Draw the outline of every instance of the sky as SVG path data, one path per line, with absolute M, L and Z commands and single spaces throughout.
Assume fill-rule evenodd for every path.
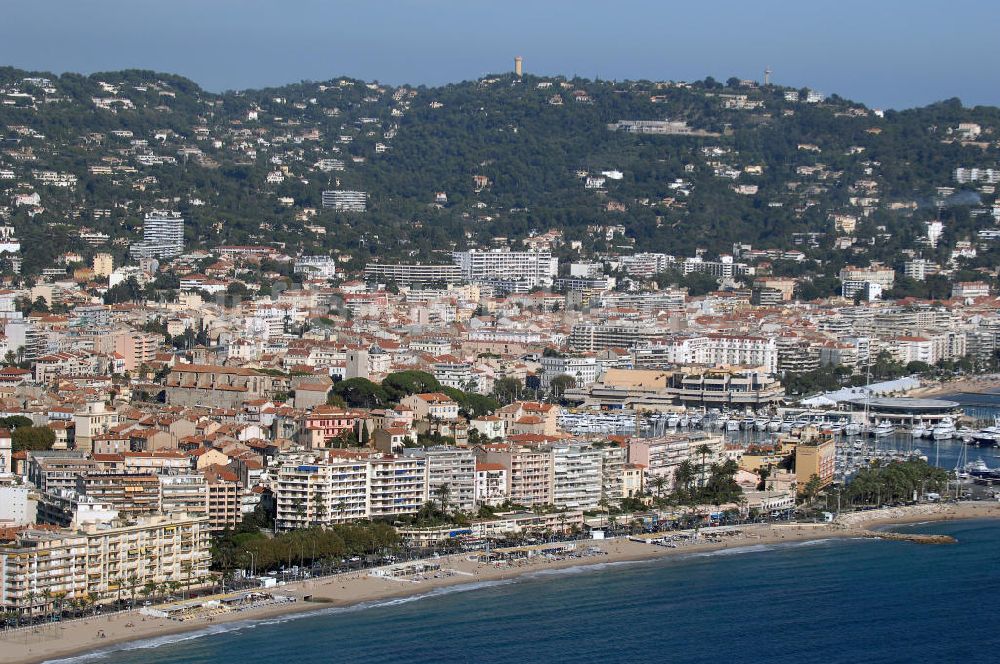
M 0 64 L 41 71 L 90 73 L 136 67 L 180 74 L 215 92 L 347 76 L 390 84 L 439 85 L 512 69 L 514 55 L 523 55 L 526 73 L 609 79 L 697 80 L 706 76 L 762 79 L 764 68 L 772 68 L 772 82 L 833 93 L 879 108 L 907 108 L 957 96 L 967 105 L 1000 105 L 1000 67 L 996 67 L 996 35 L 1000 25 L 1000 3 L 987 0 L 834 0 L 719 0 L 690 3 L 673 0 L 541 0 L 500 2 L 487 0 L 3 0 L 0 10 Z

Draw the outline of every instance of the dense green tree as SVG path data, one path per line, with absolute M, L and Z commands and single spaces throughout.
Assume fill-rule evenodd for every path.
M 50 450 L 55 441 L 55 434 L 49 427 L 40 427 L 22 426 L 14 429 L 11 434 L 13 451 L 30 450 Z

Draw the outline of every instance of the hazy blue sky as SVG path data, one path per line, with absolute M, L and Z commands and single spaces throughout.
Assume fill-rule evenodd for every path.
M 670 0 L 536 0 L 516 2 L 465 0 L 374 0 L 350 2 L 303 0 L 1 0 L 0 11 L 0 64 L 57 72 L 72 71 L 87 73 L 134 67 L 184 74 L 210 90 L 255 87 L 346 75 L 389 83 L 440 84 L 511 69 L 513 55 L 523 55 L 526 71 L 613 79 L 636 78 L 691 80 L 707 76 L 758 78 L 769 64 L 775 82 L 840 94 L 874 106 L 902 108 L 957 96 L 967 104 L 1000 104 L 1000 69 L 997 65 L 997 35 L 1000 28 L 1000 3 L 991 0 L 935 2 L 924 0 L 719 0 L 712 2 L 674 2 Z

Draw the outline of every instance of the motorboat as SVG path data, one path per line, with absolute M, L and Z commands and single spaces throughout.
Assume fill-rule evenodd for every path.
M 894 425 L 884 419 L 872 429 L 872 434 L 876 437 L 881 437 L 891 435 L 895 430 Z
M 951 439 L 957 431 L 953 421 L 950 417 L 945 417 L 935 424 L 932 430 L 932 437 L 936 440 L 944 440 Z

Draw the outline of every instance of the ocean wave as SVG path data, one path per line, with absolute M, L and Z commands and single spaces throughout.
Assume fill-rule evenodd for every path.
M 795 542 L 790 542 L 786 544 L 779 545 L 779 546 L 796 547 L 805 547 L 817 545 L 827 543 L 833 541 L 833 538 L 822 538 L 820 539 L 806 540 Z
M 573 566 L 548 569 L 542 569 L 524 574 L 520 578 L 528 579 L 540 577 L 559 576 L 573 575 L 578 574 L 640 564 L 650 564 L 657 561 L 654 559 L 645 559 L 643 560 L 633 560 L 613 561 L 598 563 L 587 563 Z
M 750 545 L 689 554 L 686 558 L 701 558 L 727 556 L 770 551 L 774 550 L 776 546 L 761 544 Z
M 69 657 L 46 660 L 43 664 L 74 664 L 97 661 L 116 653 L 138 650 L 148 650 L 227 633 L 231 633 L 264 626 L 270 626 L 313 617 L 349 613 L 371 609 L 395 606 L 435 597 L 505 585 L 513 583 L 516 579 L 501 579 L 460 584 L 436 588 L 420 594 L 369 601 L 345 606 L 319 608 L 257 619 L 251 618 L 213 625 L 186 632 L 158 636 L 115 644 L 100 649 Z

